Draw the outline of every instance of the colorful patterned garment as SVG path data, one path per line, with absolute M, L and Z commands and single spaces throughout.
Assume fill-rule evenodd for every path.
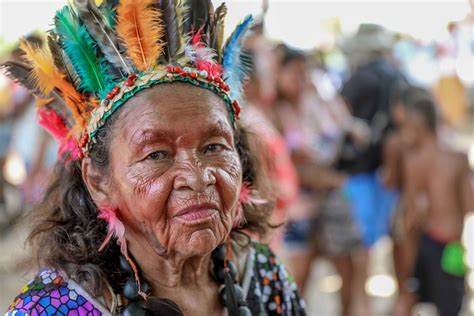
M 306 315 L 304 311 L 304 301 L 300 299 L 294 282 L 280 261 L 267 246 L 257 243 L 252 243 L 252 247 L 249 247 L 245 272 L 242 282 L 242 286 L 247 296 L 247 302 L 253 315 L 263 316 L 269 315 L 302 316 Z M 64 315 L 92 316 L 101 315 L 111 315 L 112 313 L 106 309 L 102 303 L 92 297 L 74 281 L 69 279 L 59 272 L 46 269 L 39 273 L 22 291 L 16 298 L 5 316 Z
M 45 269 L 24 287 L 21 294 L 17 296 L 6 314 L 8 316 L 12 315 L 19 316 L 52 315 L 89 315 L 93 316 L 106 315 L 111 315 L 104 307 L 89 295 L 76 283 L 73 280 L 65 278 L 60 272 Z

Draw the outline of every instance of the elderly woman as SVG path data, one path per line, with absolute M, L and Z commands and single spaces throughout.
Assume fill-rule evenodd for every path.
M 34 228 L 30 237 L 40 265 L 47 266 L 24 289 L 9 308 L 8 315 L 297 315 L 306 314 L 294 284 L 281 263 L 266 246 L 250 240 L 247 233 L 264 236 L 274 226 L 268 221 L 272 207 L 251 141 L 239 121 L 239 93 L 244 75 L 240 42 L 251 21 L 250 16 L 241 23 L 223 46 L 223 22 L 227 9 L 223 4 L 214 11 L 210 0 L 180 1 L 126 0 L 102 3 L 98 8 L 93 0 L 76 0 L 56 13 L 54 30 L 48 34 L 48 49 L 21 43 L 27 64 L 5 63 L 7 72 L 26 86 L 39 98 L 39 123 L 49 130 L 59 143 L 60 160 L 43 202 L 32 214 Z

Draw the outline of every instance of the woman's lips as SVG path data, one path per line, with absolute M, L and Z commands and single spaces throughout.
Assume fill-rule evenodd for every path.
M 217 205 L 210 203 L 205 203 L 203 204 L 193 205 L 184 209 L 178 212 L 174 217 L 178 218 L 187 222 L 199 222 L 208 218 L 217 213 L 218 209 Z

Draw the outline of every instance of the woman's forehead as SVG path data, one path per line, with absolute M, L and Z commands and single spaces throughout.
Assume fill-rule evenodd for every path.
M 143 91 L 143 93 L 133 98 L 129 104 L 125 105 L 125 111 L 122 113 L 118 123 L 122 128 L 124 136 L 130 140 L 153 134 L 175 138 L 179 137 L 183 133 L 207 134 L 218 133 L 231 133 L 233 132 L 225 102 L 213 93 L 204 89 L 195 87 L 188 84 L 169 84 L 171 85 L 159 86 Z

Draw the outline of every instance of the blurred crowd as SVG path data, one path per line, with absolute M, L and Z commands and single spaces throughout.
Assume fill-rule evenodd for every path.
M 470 63 L 459 66 L 459 60 L 473 54 L 472 20 L 449 24 L 450 38 L 442 43 L 422 43 L 405 35 L 396 35 L 379 25 L 362 24 L 354 35 L 339 38 L 338 45 L 305 51 L 266 38 L 263 14 L 246 41 L 246 62 L 250 70 L 249 80 L 245 87 L 246 106 L 242 113 L 242 120 L 259 139 L 258 149 L 264 159 L 277 199 L 274 222 L 281 225 L 269 242 L 285 260 L 301 291 L 306 295 L 312 262 L 317 258 L 324 257 L 331 261 L 343 281 L 340 291 L 341 315 L 373 315 L 365 289 L 371 250 L 375 243 L 388 235 L 393 243 L 393 259 L 398 288 L 398 296 L 393 307 L 393 315 L 409 315 L 417 302 L 429 302 L 435 305 L 440 316 L 453 316 L 459 313 L 469 288 L 464 281 L 469 271 L 464 259 L 466 246 L 461 243 L 466 215 L 474 210 L 471 167 L 466 152 L 468 148 L 455 140 L 467 138 L 467 144 L 474 144 L 473 94 L 474 81 L 466 82 L 465 75 Z M 35 99 L 18 85 L 2 77 L 0 89 L 0 231 L 5 234 L 17 217 L 40 199 L 55 158 L 56 148 L 50 137 L 35 125 Z M 27 39 L 37 45 L 44 45 L 41 35 L 32 35 Z M 6 59 L 21 61 L 21 52 L 16 48 Z M 9 202 L 10 191 L 18 194 L 20 203 Z M 439 69 L 436 76 L 422 71 L 428 67 Z

